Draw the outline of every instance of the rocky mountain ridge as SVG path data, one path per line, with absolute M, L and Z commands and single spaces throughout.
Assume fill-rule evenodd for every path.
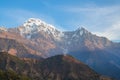
M 120 63 L 119 65 L 120 57 L 120 52 L 119 47 L 120 49 L 120 45 L 119 43 L 115 43 L 111 41 L 104 37 L 100 37 L 94 34 L 93 34 L 84 28 L 82 27 L 74 31 L 65 31 L 63 32 L 58 30 L 53 26 L 48 24 L 43 21 L 39 20 L 41 19 L 30 18 L 22 25 L 18 27 L 14 28 L 4 29 L 6 30 L 1 29 L 0 32 L 0 37 L 6 39 L 11 39 L 15 40 L 20 43 L 23 44 L 28 53 L 23 53 L 26 54 L 33 54 L 37 56 L 46 58 L 52 56 L 60 54 L 69 54 L 75 57 L 88 65 L 93 69 L 99 73 L 109 76 L 111 76 L 119 79 L 120 77 L 118 74 L 120 74 L 120 67 L 119 69 Z M 103 65 L 109 65 L 107 68 Z M 18 49 L 17 46 L 16 49 Z M 9 44 L 11 43 L 6 43 Z M 109 69 L 109 74 L 108 72 Z M 23 54 L 22 52 L 21 54 Z

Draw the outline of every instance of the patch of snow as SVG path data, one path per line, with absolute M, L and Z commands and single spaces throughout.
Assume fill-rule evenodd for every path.
M 0 31 L 7 31 L 7 29 L 3 26 L 1 26 L 0 29 Z
M 65 35 L 60 31 L 58 31 L 55 27 L 51 25 L 46 23 L 43 21 L 39 19 L 33 18 L 28 19 L 21 27 L 19 27 L 20 34 L 22 35 L 27 34 L 31 34 L 36 33 L 40 31 L 43 31 L 49 34 L 52 34 L 54 38 L 60 40 L 60 36 L 61 37 Z
M 79 38 L 79 34 L 78 36 L 75 32 L 72 37 L 73 38 Z
M 83 30 L 81 30 L 80 33 L 81 37 L 83 34 Z

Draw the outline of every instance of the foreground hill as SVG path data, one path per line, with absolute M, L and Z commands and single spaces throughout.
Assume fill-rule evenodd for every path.
M 112 79 L 105 77 L 102 76 L 97 73 L 88 67 L 88 66 L 72 57 L 67 55 L 63 56 L 65 55 L 60 55 L 51 57 L 41 61 L 42 60 L 26 59 L 21 59 L 17 57 L 16 57 L 4 52 L 1 52 L 0 55 L 0 69 L 2 70 L 1 73 L 0 78 L 4 78 L 5 76 L 8 77 L 4 74 L 9 74 L 9 71 L 13 72 L 14 73 L 13 75 L 17 77 L 18 78 L 20 78 L 16 76 L 21 75 L 21 78 L 23 77 L 24 78 L 23 80 L 29 80 L 30 77 L 30 79 L 35 80 L 112 80 Z M 6 78 L 3 80 L 11 80 Z M 8 72 L 4 72 L 4 71 L 8 71 Z M 22 79 L 18 79 L 18 80 L 22 80 Z M 29 78 L 26 77 L 27 75 Z M 9 76 L 8 78 L 10 78 Z
M 43 80 L 47 80 L 47 78 L 50 78 L 50 80 L 91 80 L 89 79 L 95 80 L 99 80 L 99 75 L 88 67 L 88 66 L 78 61 L 72 57 L 67 55 L 66 56 L 62 55 L 57 55 L 59 56 L 56 56 L 48 58 L 45 60 L 40 64 L 40 68 L 41 68 L 43 73 L 49 75 Z
M 15 72 L 10 70 L 6 71 L 0 70 L 0 80 L 31 80 L 31 79 L 24 75 L 15 74 L 17 73 Z

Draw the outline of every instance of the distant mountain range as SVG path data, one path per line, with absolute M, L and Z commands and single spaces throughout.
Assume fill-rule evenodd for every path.
M 50 57 L 52 56 L 62 54 L 69 54 L 73 56 L 77 59 L 83 62 L 93 69 L 94 70 L 103 75 L 110 76 L 115 78 L 120 79 L 120 62 L 119 64 L 120 58 L 120 43 L 115 43 L 111 41 L 104 37 L 100 37 L 94 34 L 93 34 L 84 28 L 82 27 L 74 31 L 64 31 L 64 32 L 57 29 L 53 26 L 42 21 L 40 19 L 30 18 L 22 25 L 15 28 L 9 28 L 7 29 L 3 27 L 0 28 L 0 50 L 8 52 L 10 54 L 15 55 L 21 58 L 30 58 L 42 60 L 40 59 Z

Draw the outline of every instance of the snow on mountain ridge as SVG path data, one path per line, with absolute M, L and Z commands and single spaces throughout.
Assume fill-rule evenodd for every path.
M 74 33 L 71 38 L 77 38 L 78 39 L 82 36 L 88 33 L 89 35 L 89 32 L 85 29 L 86 28 L 80 27 L 78 29 L 74 31 Z
M 7 27 L 6 29 L 4 26 L 0 26 L 0 31 L 7 31 Z
M 47 29 L 52 30 L 52 31 L 55 30 L 55 27 L 49 24 L 48 24 L 41 20 L 39 19 L 31 18 L 27 20 L 23 25 L 27 30 L 26 31 L 28 30 L 29 31 L 27 32 L 32 31 L 36 30 L 34 31 L 38 30 L 38 31 L 42 30 L 47 31 Z
M 26 21 L 25 22 L 23 25 L 24 26 L 32 26 L 34 24 L 38 25 L 38 26 L 42 24 L 45 24 L 43 25 L 48 26 L 54 28 L 56 28 L 50 24 L 48 24 L 45 22 L 39 19 L 35 18 L 30 18 Z
M 84 34 L 89 33 L 89 31 L 83 27 L 79 27 L 76 31 L 79 31 L 81 36 Z
M 46 23 L 43 21 L 39 19 L 33 18 L 28 19 L 21 27 L 19 27 L 20 34 L 23 35 L 28 35 L 24 37 L 29 38 L 31 38 L 31 35 L 38 32 L 43 31 L 48 34 L 52 35 L 53 37 L 57 39 L 62 36 L 63 36 L 63 35 L 62 31 L 58 31 L 55 27 L 51 25 Z
M 42 32 L 46 34 L 44 35 L 48 34 L 51 38 L 52 36 L 52 39 L 59 41 L 60 39 L 60 41 L 65 39 L 69 36 L 63 33 L 65 32 L 60 31 L 52 25 L 51 24 L 47 24 L 47 23 L 39 19 L 35 18 L 31 18 L 26 21 L 25 22 L 22 26 L 18 28 L 19 31 L 21 35 L 25 37 L 26 38 L 31 39 L 32 35 L 36 34 L 37 33 Z M 89 34 L 89 33 L 85 28 L 81 27 L 76 30 L 71 32 L 73 33 L 69 35 L 70 39 L 74 39 L 78 41 L 83 36 L 87 34 Z

